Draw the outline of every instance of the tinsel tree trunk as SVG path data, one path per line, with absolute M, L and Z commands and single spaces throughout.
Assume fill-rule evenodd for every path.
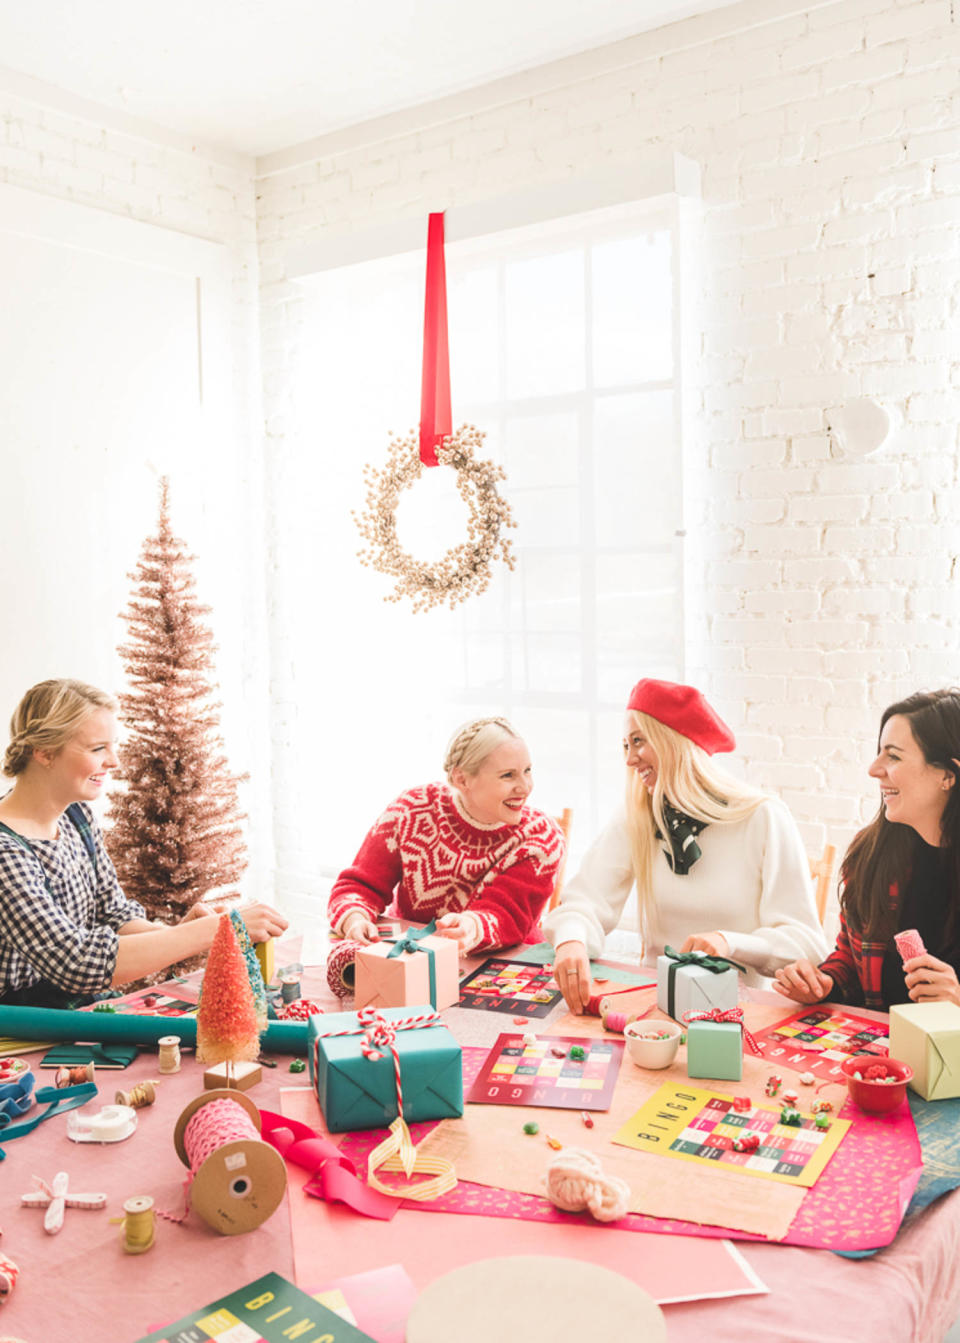
M 246 777 L 230 774 L 219 734 L 219 704 L 214 700 L 212 635 L 204 620 L 210 610 L 197 602 L 192 566 L 193 557 L 170 529 L 168 480 L 161 481 L 159 527 L 145 542 L 132 580 L 137 584 L 125 615 L 130 640 L 120 648 L 130 689 L 119 697 L 126 739 L 119 751 L 119 777 L 127 786 L 111 795 L 108 847 L 125 893 L 141 902 L 151 918 L 174 924 L 204 895 L 236 883 L 247 864 L 237 786 Z

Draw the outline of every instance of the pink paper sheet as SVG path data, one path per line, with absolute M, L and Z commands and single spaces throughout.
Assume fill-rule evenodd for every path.
M 814 1187 L 806 1195 L 783 1243 L 810 1247 L 849 1250 L 871 1249 L 888 1245 L 896 1235 L 923 1166 L 914 1123 L 906 1101 L 893 1114 L 882 1116 L 866 1115 L 847 1100 L 841 1112 L 853 1127 Z M 594 1224 L 588 1213 L 574 1216 L 559 1212 L 545 1198 L 461 1182 L 455 1190 L 430 1204 L 403 1204 L 422 1211 L 467 1213 L 500 1218 L 517 1218 L 546 1222 L 580 1222 L 583 1226 Z M 617 1225 L 621 1230 L 690 1236 L 762 1239 L 742 1232 L 714 1227 L 703 1227 L 684 1221 L 631 1214 Z M 385 1135 L 385 1130 L 348 1134 L 340 1147 L 362 1173 L 367 1155 Z M 468 1086 L 488 1051 L 464 1048 L 464 1086 Z M 432 1124 L 410 1126 L 415 1143 L 432 1128 Z
M 662 1303 L 763 1292 L 765 1288 L 724 1241 L 685 1237 L 680 1243 L 653 1235 L 638 1238 L 605 1224 L 579 1225 L 579 1219 L 565 1219 L 549 1227 L 521 1218 L 472 1217 L 441 1212 L 430 1218 L 419 1218 L 405 1208 L 390 1222 L 375 1222 L 303 1195 L 306 1171 L 289 1169 L 289 1201 L 297 1284 L 312 1290 L 321 1264 L 327 1282 L 360 1266 L 373 1269 L 401 1261 L 421 1291 L 429 1282 L 469 1260 L 514 1254 L 554 1254 L 595 1262 L 626 1275 Z M 289 1118 L 316 1125 L 319 1111 L 311 1091 L 285 1090 L 281 1097 L 281 1112 Z

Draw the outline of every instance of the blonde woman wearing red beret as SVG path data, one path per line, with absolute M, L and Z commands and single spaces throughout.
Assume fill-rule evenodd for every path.
M 590 982 L 589 959 L 601 954 L 605 937 L 617 925 L 632 887 L 636 884 L 646 965 L 653 965 L 666 945 L 728 957 L 747 967 L 747 983 L 760 984 L 787 963 L 801 958 L 816 961 L 826 954 L 826 943 L 815 909 L 807 858 L 792 815 L 780 801 L 746 786 L 713 763 L 713 755 L 735 749 L 734 735 L 696 688 L 646 678 L 635 685 L 628 702 L 623 744 L 627 773 L 625 812 L 613 820 L 591 846 L 577 875 L 567 884 L 557 907 L 544 919 L 544 927 L 556 950 L 555 973 L 570 1009 L 580 1013 L 587 1004 Z

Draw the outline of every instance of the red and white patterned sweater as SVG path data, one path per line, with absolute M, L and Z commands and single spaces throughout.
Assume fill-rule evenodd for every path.
M 421 924 L 445 913 L 469 912 L 478 918 L 483 936 L 475 949 L 482 950 L 517 944 L 534 927 L 552 890 L 565 852 L 563 835 L 554 819 L 525 805 L 516 825 L 484 825 L 467 817 L 457 795 L 447 786 L 435 783 L 407 790 L 386 809 L 366 837 L 353 864 L 340 874 L 331 893 L 328 910 L 331 927 L 338 932 L 347 914 L 358 910 L 375 921 L 394 900 L 398 916 Z

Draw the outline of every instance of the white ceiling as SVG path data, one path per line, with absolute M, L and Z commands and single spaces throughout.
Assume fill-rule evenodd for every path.
M 262 155 L 331 131 L 466 89 L 683 18 L 724 7 L 732 0 L 485 0 L 482 5 L 459 0 L 187 0 L 0 0 L 0 58 L 7 69 L 201 142 L 244 154 Z

